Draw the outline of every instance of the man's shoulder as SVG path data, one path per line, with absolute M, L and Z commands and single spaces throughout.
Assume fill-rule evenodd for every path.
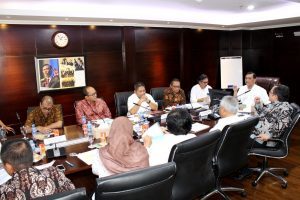
M 268 93 L 267 92 L 263 87 L 262 87 L 256 84 L 255 84 L 253 88 L 257 91 L 262 92 Z

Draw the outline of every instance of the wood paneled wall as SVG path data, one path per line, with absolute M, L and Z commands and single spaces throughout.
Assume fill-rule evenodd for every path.
M 115 112 L 113 94 L 118 91 L 133 90 L 133 84 L 137 81 L 144 81 L 148 92 L 151 87 L 168 86 L 172 78 L 177 77 L 181 79 L 183 88 L 187 93 L 195 83 L 196 78 L 202 73 L 206 73 L 210 79 L 210 86 L 220 87 L 219 62 L 219 56 L 243 56 L 244 72 L 251 70 L 259 75 L 280 76 L 283 83 L 291 86 L 293 100 L 299 102 L 296 85 L 297 76 L 295 72 L 300 63 L 300 37 L 295 37 L 291 34 L 300 27 L 251 31 L 226 31 L 204 30 L 200 31 L 188 29 L 154 28 L 128 27 L 98 27 L 91 29 L 87 26 L 60 26 L 54 27 L 38 25 L 9 25 L 4 29 L 0 29 L 0 119 L 9 124 L 18 124 L 15 113 L 19 113 L 23 121 L 25 121 L 27 107 L 38 105 L 40 98 L 45 94 L 53 96 L 56 102 L 62 104 L 65 118 L 65 124 L 71 124 L 75 123 L 73 102 L 82 98 L 81 89 L 75 89 L 37 93 L 34 56 L 57 56 L 81 54 L 86 55 L 86 64 L 87 84 L 95 87 L 99 95 L 104 98 L 112 112 Z M 64 31 L 69 35 L 70 43 L 65 49 L 56 49 L 51 42 L 52 34 L 58 30 Z M 274 36 L 278 32 L 282 32 L 284 37 L 279 39 Z

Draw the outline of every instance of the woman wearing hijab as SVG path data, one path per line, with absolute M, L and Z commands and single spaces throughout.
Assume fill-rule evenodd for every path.
M 113 121 L 108 138 L 108 145 L 100 149 L 98 153 L 94 163 L 92 166 L 93 173 L 101 177 L 133 170 L 148 167 L 149 165 L 149 156 L 145 146 L 149 146 L 150 141 L 144 138 L 144 146 L 140 143 L 134 140 L 132 136 L 133 132 L 133 127 L 131 122 L 125 117 L 118 117 Z

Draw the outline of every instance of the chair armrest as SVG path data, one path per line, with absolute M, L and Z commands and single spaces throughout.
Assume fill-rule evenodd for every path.
M 276 138 L 271 138 L 266 142 L 270 141 L 279 142 L 283 144 L 284 144 L 284 141 L 280 139 Z

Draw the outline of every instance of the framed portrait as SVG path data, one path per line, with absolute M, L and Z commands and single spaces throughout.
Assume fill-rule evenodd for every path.
M 57 90 L 67 89 L 86 86 L 86 81 L 85 68 L 86 68 L 84 56 L 60 56 L 58 57 L 35 57 L 35 65 L 37 86 L 38 92 L 44 91 Z

